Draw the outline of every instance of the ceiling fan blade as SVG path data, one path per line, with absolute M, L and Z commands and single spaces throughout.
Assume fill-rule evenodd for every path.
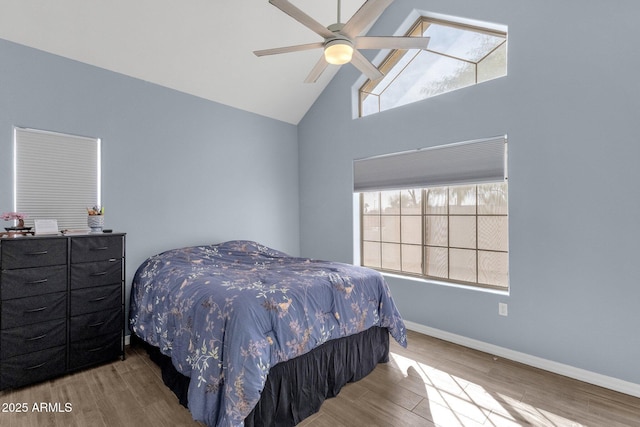
M 322 73 L 327 67 L 329 65 L 325 59 L 323 54 L 320 59 L 316 64 L 307 77 L 304 82 L 307 83 L 315 83 L 318 79 Z
M 429 37 L 402 37 L 390 36 L 386 37 L 370 36 L 365 36 L 363 37 L 357 37 L 355 43 L 356 49 L 427 49 L 430 39 Z
M 340 32 L 351 38 L 354 38 L 360 34 L 368 25 L 376 20 L 393 1 L 394 0 L 367 0 L 353 16 L 348 21 L 344 26 Z
M 275 48 L 262 50 L 258 50 L 253 52 L 258 57 L 262 56 L 293 52 L 303 51 L 318 48 L 323 48 L 323 42 L 316 42 L 318 43 L 313 43 L 297 45 L 285 47 Z
M 321 24 L 291 3 L 287 0 L 269 0 L 269 2 L 291 17 L 304 25 L 324 38 L 334 37 L 334 33 L 327 29 Z
M 384 75 L 367 59 L 358 50 L 354 50 L 351 62 L 355 67 L 367 76 L 370 80 L 374 81 L 379 79 L 383 77 Z

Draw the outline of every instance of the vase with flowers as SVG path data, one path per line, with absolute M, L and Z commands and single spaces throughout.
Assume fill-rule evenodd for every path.
M 96 205 L 92 207 L 87 208 L 88 216 L 87 224 L 90 228 L 92 233 L 101 233 L 103 229 L 104 223 L 104 207 Z
M 3 221 L 17 221 L 17 226 L 14 222 L 14 227 L 5 227 L 5 230 L 10 231 L 27 231 L 31 229 L 30 227 L 25 227 L 24 220 L 27 216 L 26 214 L 19 212 L 4 212 L 0 217 Z

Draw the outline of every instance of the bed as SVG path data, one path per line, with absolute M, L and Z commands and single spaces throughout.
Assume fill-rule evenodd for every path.
M 389 334 L 401 345 L 406 347 L 406 329 L 383 277 L 374 270 L 347 264 L 294 257 L 252 241 L 231 241 L 218 244 L 173 249 L 151 257 L 142 263 L 135 274 L 131 290 L 129 323 L 132 333 L 153 351 L 153 358 L 162 366 L 165 383 L 173 389 L 195 419 L 211 426 L 293 425 L 317 411 L 325 398 L 336 395 L 345 383 L 363 378 L 380 362 L 388 360 Z

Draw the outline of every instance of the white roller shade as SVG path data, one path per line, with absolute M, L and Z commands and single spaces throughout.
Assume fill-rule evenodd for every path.
M 14 128 L 15 150 L 15 209 L 28 215 L 27 225 L 32 225 L 34 219 L 57 219 L 59 229 L 87 229 L 87 208 L 100 203 L 99 179 L 100 167 L 100 139 L 30 129 Z
M 354 161 L 354 192 L 360 192 L 448 185 L 456 185 L 502 181 L 506 179 L 506 157 L 507 143 L 506 136 L 451 144 L 367 158 Z

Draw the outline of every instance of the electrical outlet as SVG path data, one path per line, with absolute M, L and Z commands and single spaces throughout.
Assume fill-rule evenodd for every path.
M 499 315 L 504 316 L 508 316 L 508 305 L 505 303 L 499 303 Z

